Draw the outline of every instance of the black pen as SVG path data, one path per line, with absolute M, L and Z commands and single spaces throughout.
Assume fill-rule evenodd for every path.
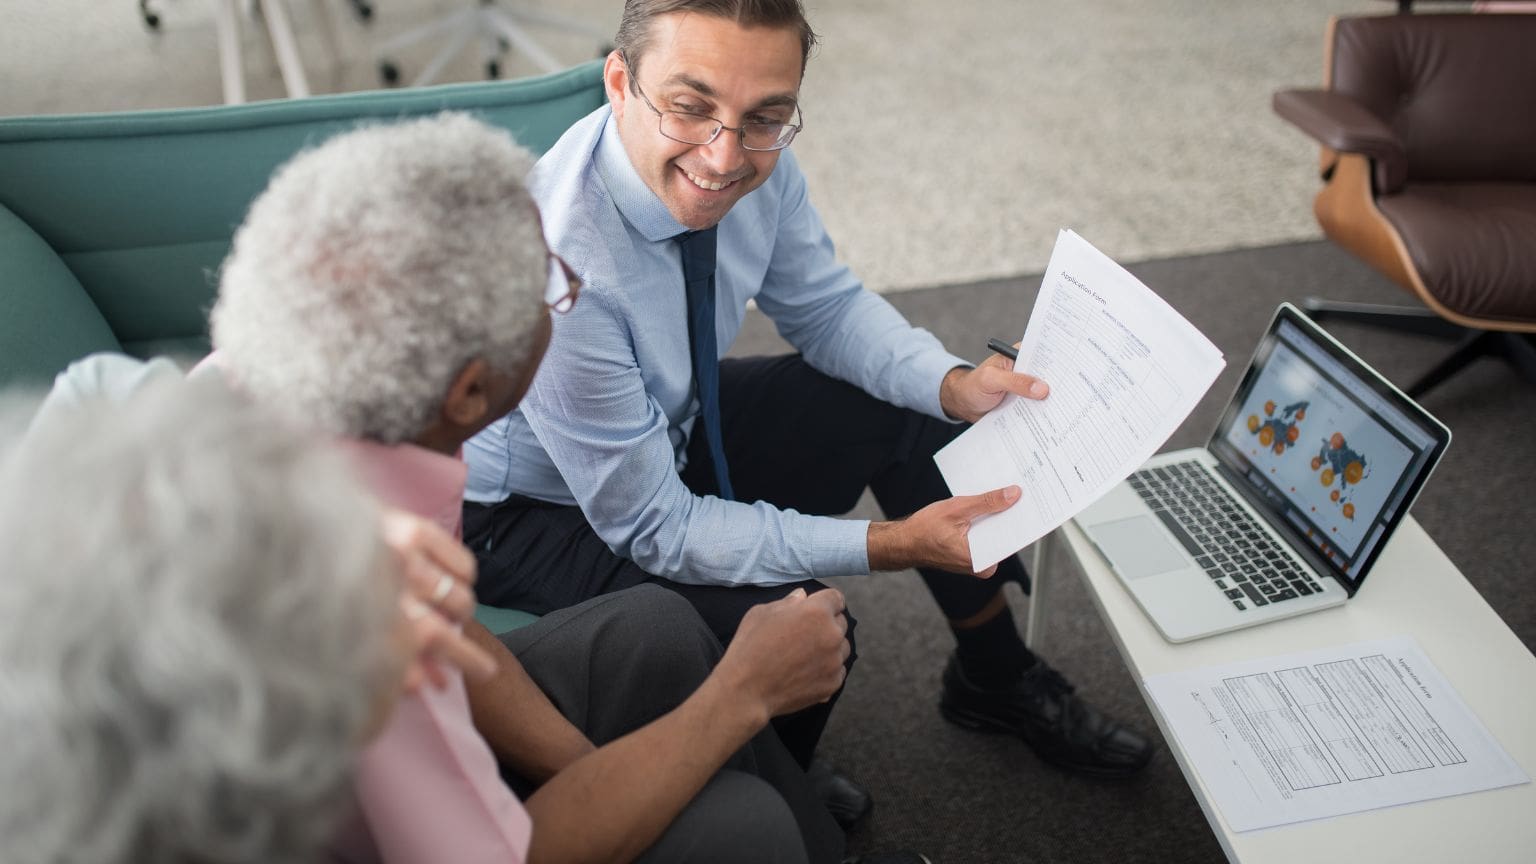
M 987 347 L 992 351 L 997 353 L 1011 360 L 1016 362 L 1018 358 L 1017 351 L 1014 347 L 1002 340 L 995 338 L 988 338 Z

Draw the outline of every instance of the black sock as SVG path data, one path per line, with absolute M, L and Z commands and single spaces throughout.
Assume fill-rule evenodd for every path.
M 979 626 L 961 629 L 951 627 L 957 642 L 957 656 L 966 677 L 981 685 L 1004 683 L 1014 680 L 1020 673 L 1034 665 L 1036 658 L 1024 644 L 1018 632 L 1009 609 L 1006 604 L 997 615 Z

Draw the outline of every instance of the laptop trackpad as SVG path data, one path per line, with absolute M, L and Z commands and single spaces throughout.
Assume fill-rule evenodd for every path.
M 1188 560 L 1168 538 L 1163 527 L 1152 516 L 1137 516 L 1098 525 L 1093 532 L 1097 544 L 1118 571 L 1128 579 L 1138 579 L 1189 567 Z

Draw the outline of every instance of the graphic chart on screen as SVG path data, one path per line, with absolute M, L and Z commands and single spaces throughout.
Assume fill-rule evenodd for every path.
M 1320 544 L 1352 558 L 1393 489 L 1393 485 L 1412 457 L 1411 450 L 1283 343 L 1277 346 L 1251 389 L 1226 435 L 1228 442 L 1269 479 L 1316 528 Z

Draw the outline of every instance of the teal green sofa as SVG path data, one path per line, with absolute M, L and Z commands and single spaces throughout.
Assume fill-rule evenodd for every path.
M 144 358 L 160 355 L 195 359 L 208 351 L 207 312 L 215 295 L 217 273 L 249 206 L 276 167 L 300 150 L 360 124 L 453 110 L 467 111 L 508 130 L 535 153 L 543 153 L 570 125 L 604 103 L 600 60 L 556 74 L 520 80 L 333 95 L 234 106 L 92 115 L 0 119 L 0 387 L 46 387 L 70 362 L 93 352 L 114 351 Z M 494 632 L 504 632 L 533 619 L 523 613 L 481 607 L 479 618 Z
M 303 148 L 358 124 L 462 109 L 509 130 L 523 146 L 542 154 L 569 126 L 604 102 L 599 60 L 560 73 L 521 80 L 332 95 L 231 106 L 108 114 L 0 119 L 0 386 L 45 385 L 72 360 L 97 351 L 120 351 L 136 356 L 200 356 L 207 351 L 207 312 L 215 293 L 217 273 L 237 226 L 275 168 Z

